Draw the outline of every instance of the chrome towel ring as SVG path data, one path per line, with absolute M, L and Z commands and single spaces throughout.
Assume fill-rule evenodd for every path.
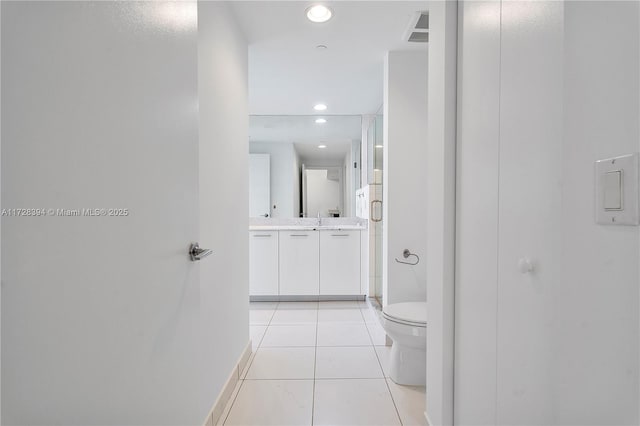
M 405 264 L 414 266 L 418 264 L 420 260 L 419 256 L 416 254 L 410 252 L 409 249 L 404 249 L 403 254 L 404 259 L 408 259 L 410 257 L 415 257 L 415 262 L 410 262 L 399 260 L 398 258 L 394 258 L 397 263 Z

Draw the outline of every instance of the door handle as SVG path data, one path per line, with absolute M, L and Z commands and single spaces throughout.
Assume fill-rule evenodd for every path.
M 379 202 L 380 208 L 380 209 L 382 209 L 382 201 L 380 200 L 372 200 L 370 204 L 370 211 L 371 221 L 374 222 L 381 222 L 382 220 L 382 210 L 381 210 L 380 211 L 380 217 L 376 218 L 374 214 L 375 212 L 375 204 Z
M 212 254 L 212 250 L 210 249 L 204 249 L 200 248 L 198 242 L 190 244 L 189 252 L 190 260 L 193 261 L 198 261 Z

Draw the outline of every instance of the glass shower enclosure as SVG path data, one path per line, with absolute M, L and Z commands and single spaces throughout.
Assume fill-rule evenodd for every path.
M 369 242 L 370 288 L 374 290 L 372 295 L 382 307 L 383 302 L 382 279 L 382 268 L 383 260 L 382 256 L 384 220 L 383 213 L 383 153 L 384 149 L 383 140 L 383 118 L 382 114 L 377 114 L 370 123 L 367 134 L 368 168 L 367 172 L 369 188 L 369 198 L 370 202 L 369 211 L 370 232 L 369 237 Z

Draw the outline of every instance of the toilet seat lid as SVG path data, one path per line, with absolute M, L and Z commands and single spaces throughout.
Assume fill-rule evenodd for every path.
M 389 318 L 397 320 L 401 322 L 408 322 L 418 324 L 426 324 L 427 320 L 427 306 L 426 302 L 403 302 L 401 303 L 390 304 L 383 308 L 383 314 Z

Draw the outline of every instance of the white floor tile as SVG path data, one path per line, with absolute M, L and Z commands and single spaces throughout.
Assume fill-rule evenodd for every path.
M 384 379 L 352 379 L 348 380 L 318 380 L 315 384 L 314 409 L 313 425 L 374 425 L 379 426 L 400 425 L 400 421 Z
M 250 310 L 274 310 L 278 307 L 278 302 L 250 302 L 249 306 Z
M 425 426 L 427 423 L 424 415 L 426 404 L 426 400 L 425 387 L 399 385 L 395 383 L 390 379 L 386 379 L 388 384 L 394 401 L 400 416 L 403 425 L 408 426 Z
M 261 347 L 288 347 L 311 346 L 315 346 L 316 338 L 316 325 L 284 325 L 280 326 L 269 326 L 261 343 Z
M 255 352 L 257 348 L 258 348 L 267 328 L 267 326 L 254 326 L 252 325 L 248 328 L 250 328 L 250 338 L 252 342 L 252 350 Z
M 313 391 L 313 380 L 246 380 L 243 384 L 226 420 L 225 425 L 240 425 L 244 426 L 257 425 L 263 426 L 270 425 L 300 425 L 311 424 L 312 417 Z
M 271 321 L 270 325 L 287 325 L 314 324 L 317 322 L 318 313 L 318 309 L 286 309 L 282 310 L 278 309 L 275 313 Z
M 320 301 L 319 304 L 319 309 L 360 309 L 360 301 Z
M 384 377 L 373 346 L 362 346 L 360 347 L 317 347 L 316 370 L 316 379 L 329 379 L 382 378 Z
M 378 346 L 382 346 L 386 345 L 386 333 L 383 327 L 378 323 L 372 323 L 370 322 L 365 324 L 371 336 L 371 341 L 372 339 L 374 345 Z
M 352 324 L 342 323 L 338 324 L 332 323 L 318 323 L 318 333 L 317 346 L 365 346 L 372 345 L 372 343 L 366 328 L 365 324 Z
M 280 302 L 278 306 L 279 311 L 280 310 L 295 309 L 318 309 L 318 302 Z
M 264 326 L 268 325 L 276 310 L 270 309 L 257 309 L 255 310 L 250 310 L 250 325 L 264 325 Z
M 266 379 L 314 379 L 314 374 L 315 352 L 316 348 L 312 347 L 288 347 L 286 348 L 260 348 L 257 352 L 246 377 L 247 380 Z
M 365 322 L 370 323 L 380 323 L 380 320 L 376 311 L 372 309 L 362 309 L 361 311 Z
M 345 323 L 364 323 L 364 319 L 360 310 L 361 309 L 318 309 L 318 322 L 325 322 L 334 323 L 338 322 Z
M 391 346 L 374 346 L 375 350 L 377 354 L 384 373 L 384 377 L 389 377 L 389 368 L 388 364 L 390 358 Z

